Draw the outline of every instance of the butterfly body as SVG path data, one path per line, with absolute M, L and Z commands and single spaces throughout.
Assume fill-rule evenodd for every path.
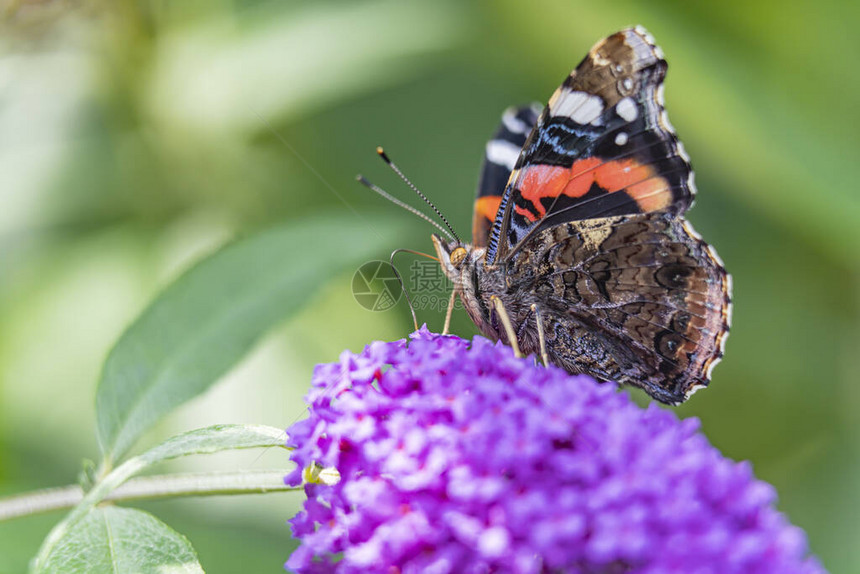
M 453 281 L 470 317 L 486 336 L 511 343 L 492 299 L 497 298 L 507 312 L 520 349 L 526 353 L 540 352 L 540 331 L 544 332 L 548 359 L 567 370 L 640 387 L 662 403 L 678 404 L 709 382 L 711 370 L 722 356 L 730 315 L 730 279 L 714 250 L 701 239 L 683 217 L 695 194 L 691 165 L 666 116 L 662 100 L 662 82 L 667 67 L 661 51 L 642 28 L 624 30 L 601 41 L 560 86 L 540 113 L 535 106 L 508 110 L 497 133 L 489 144 L 475 208 L 472 245 L 432 237 L 444 271 Z

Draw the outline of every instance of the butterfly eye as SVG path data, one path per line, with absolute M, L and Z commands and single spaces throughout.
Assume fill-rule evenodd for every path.
M 451 252 L 450 257 L 450 261 L 455 267 L 459 267 L 462 262 L 466 259 L 467 255 L 467 250 L 463 247 L 457 247 Z

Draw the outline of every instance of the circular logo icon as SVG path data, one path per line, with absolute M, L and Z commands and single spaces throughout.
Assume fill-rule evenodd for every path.
M 352 292 L 356 301 L 363 307 L 371 311 L 385 311 L 391 308 L 399 301 L 402 291 L 394 269 L 389 263 L 382 261 L 371 261 L 362 265 L 355 273 L 352 280 Z

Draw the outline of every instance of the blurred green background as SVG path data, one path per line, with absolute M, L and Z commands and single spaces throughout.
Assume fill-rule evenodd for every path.
M 677 411 L 682 416 L 700 416 L 707 437 L 730 458 L 752 460 L 756 474 L 778 488 L 781 510 L 808 533 L 812 548 L 833 573 L 860 572 L 860 461 L 858 454 L 860 379 L 858 150 L 860 145 L 857 2 L 582 2 L 550 0 L 531 2 L 296 2 L 251 0 L 119 1 L 0 1 L 0 495 L 74 482 L 83 457 L 96 458 L 92 402 L 101 362 L 117 336 L 157 292 L 192 262 L 235 236 L 321 211 L 350 213 L 385 233 L 385 221 L 413 218 L 354 183 L 358 171 L 414 204 L 418 203 L 373 154 L 380 143 L 465 235 L 483 147 L 506 105 L 545 100 L 596 40 L 626 25 L 643 24 L 654 34 L 671 63 L 665 89 L 668 111 L 695 165 L 700 196 L 688 218 L 721 255 L 734 278 L 735 312 L 725 360 L 716 370 L 711 386 Z M 375 314 L 357 305 L 350 292 L 351 269 L 320 285 L 301 314 L 290 319 L 211 392 L 174 414 L 157 430 L 160 435 L 219 422 L 260 422 L 284 428 L 303 414 L 301 400 L 314 363 L 334 360 L 344 348 L 359 350 L 370 340 L 400 338 L 412 329 L 406 306 Z M 144 506 L 192 539 L 208 572 L 278 572 L 293 547 L 285 524 L 302 500 L 296 494 L 151 503 Z M 21 572 L 59 513 L 0 524 L 0 572 Z M 286 466 L 283 454 L 190 460 L 171 467 L 181 469 Z M 392 234 L 390 246 L 430 251 L 429 227 L 415 219 L 409 235 Z M 308 244 L 295 245 L 295 266 L 284 273 L 301 273 L 303 259 L 327 256 Z M 461 311 L 453 332 L 470 337 L 475 329 Z M 425 311 L 418 318 L 441 330 L 442 315 Z

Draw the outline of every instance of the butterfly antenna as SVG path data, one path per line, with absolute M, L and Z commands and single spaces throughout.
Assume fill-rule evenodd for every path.
M 455 239 L 449 232 L 438 223 L 426 215 L 415 208 L 401 201 L 388 193 L 368 180 L 362 174 L 355 177 L 357 181 L 389 201 L 412 213 L 426 221 L 435 227 L 446 236 L 450 239 Z
M 381 146 L 376 148 L 376 150 L 379 155 L 398 176 L 422 199 L 429 205 L 443 222 L 458 243 L 462 243 L 462 242 L 447 219 L 435 205 L 414 185 L 390 159 Z

